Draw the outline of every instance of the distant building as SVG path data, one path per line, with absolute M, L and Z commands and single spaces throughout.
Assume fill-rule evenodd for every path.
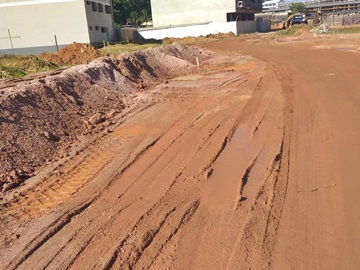
M 112 0 L 95 0 L 91 1 L 81 0 L 0 0 L 0 54 L 11 54 L 13 49 L 16 54 L 37 54 L 43 52 L 54 52 L 57 48 L 56 43 L 59 48 L 75 42 L 92 44 L 115 39 L 113 17 Z
M 152 15 L 154 27 L 174 26 L 192 24 L 212 22 L 213 23 L 221 23 L 235 21 L 250 21 L 254 20 L 254 14 L 262 11 L 262 0 L 202 0 L 180 1 L 158 0 L 151 0 Z
M 181 38 L 187 36 L 197 36 L 220 33 L 226 33 L 231 32 L 235 34 L 248 33 L 259 31 L 264 32 L 270 31 L 271 27 L 270 21 L 255 21 L 255 13 L 260 13 L 262 10 L 262 0 L 201 0 L 181 1 L 159 0 L 151 0 L 151 4 L 153 24 L 154 28 L 144 28 L 138 30 L 141 36 L 147 39 L 151 38 L 160 39 L 167 37 L 172 37 Z
M 271 9 L 277 9 L 284 6 L 285 2 L 284 0 L 265 0 L 262 5 L 262 9 L 264 10 Z

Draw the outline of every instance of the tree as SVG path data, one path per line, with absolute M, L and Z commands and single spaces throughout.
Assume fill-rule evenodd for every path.
M 294 13 L 306 13 L 306 5 L 304 3 L 300 2 L 297 3 L 295 2 L 293 3 L 291 3 L 289 7 L 293 14 Z
M 150 4 L 150 0 L 113 0 L 114 18 L 115 23 L 120 24 L 127 24 L 125 23 L 137 24 L 143 22 L 150 20 L 151 8 Z M 142 15 L 144 15 L 143 11 L 144 9 L 147 15 L 147 19 Z
M 136 11 L 132 11 L 130 12 L 130 16 L 127 20 L 127 23 L 135 25 L 137 25 L 139 21 L 139 16 L 137 12 Z
M 146 23 L 149 22 L 150 18 L 148 11 L 149 10 L 144 9 L 142 11 L 141 9 L 140 17 L 140 21 L 141 19 L 142 23 Z

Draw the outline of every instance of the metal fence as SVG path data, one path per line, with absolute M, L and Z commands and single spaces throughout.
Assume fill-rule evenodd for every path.
M 349 25 L 360 24 L 360 15 L 350 15 L 348 16 L 344 16 L 342 20 L 342 25 Z

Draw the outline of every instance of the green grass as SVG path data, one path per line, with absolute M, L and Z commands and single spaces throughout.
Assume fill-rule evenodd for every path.
M 36 56 L 30 55 L 0 55 L 0 78 L 20 78 L 30 73 L 34 73 L 39 72 L 51 70 L 58 68 L 58 66 L 54 64 L 40 59 Z
M 360 25 L 354 25 L 352 26 L 343 26 L 331 27 L 331 28 L 333 31 L 325 34 L 353 34 L 360 33 Z
M 99 49 L 103 54 L 107 54 L 114 55 L 123 53 L 128 52 L 133 52 L 149 48 L 153 48 L 161 46 L 163 44 L 160 42 L 153 43 L 135 44 L 131 43 L 115 44 L 111 44 L 100 49 Z

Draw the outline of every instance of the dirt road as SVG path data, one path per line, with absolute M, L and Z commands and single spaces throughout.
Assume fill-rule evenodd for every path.
M 359 188 L 360 116 L 360 102 L 359 53 L 338 46 L 338 40 L 303 42 L 249 41 L 236 38 L 201 45 L 220 54 L 196 74 L 175 78 L 139 94 L 139 101 L 155 96 L 158 102 L 144 105 L 133 111 L 111 132 L 72 158 L 44 181 L 25 191 L 1 208 L 1 225 L 0 269 L 351 269 L 356 269 L 360 264 L 358 244 L 360 240 Z M 359 48 L 359 41 L 352 40 L 350 45 Z
M 274 247 L 272 251 L 272 269 L 357 269 L 360 264 L 359 254 L 360 228 L 359 196 L 360 184 L 359 180 L 360 172 L 359 162 L 360 144 L 360 85 L 359 68 L 356 64 L 360 59 L 358 38 L 352 38 L 345 35 L 329 40 L 309 40 L 299 44 L 270 45 L 265 48 L 260 43 L 254 46 L 247 46 L 246 50 L 269 64 L 269 69 L 274 69 L 282 84 L 290 81 L 292 92 L 292 122 L 290 130 L 289 169 L 286 196 Z

